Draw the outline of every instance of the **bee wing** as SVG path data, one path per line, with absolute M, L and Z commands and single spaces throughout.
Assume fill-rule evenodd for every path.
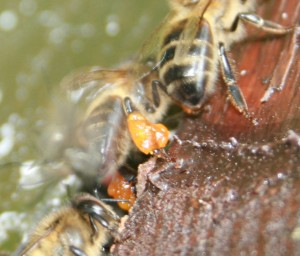
M 142 47 L 136 59 L 135 63 L 134 72 L 137 77 L 142 77 L 146 75 L 150 72 L 156 69 L 163 60 L 164 56 L 159 59 L 159 55 L 162 49 L 164 39 L 170 29 L 170 24 L 173 19 L 177 19 L 182 16 L 177 12 L 180 12 L 181 8 L 186 8 L 183 6 L 194 5 L 190 11 L 192 14 L 181 18 L 188 20 L 184 30 L 180 38 L 178 46 L 176 48 L 174 59 L 178 58 L 179 59 L 183 56 L 188 52 L 199 27 L 199 24 L 206 9 L 211 4 L 212 0 L 202 0 L 196 3 L 189 1 L 187 2 L 181 0 L 177 1 L 168 1 L 171 8 L 171 12 L 145 42 Z M 181 6 L 180 8 L 177 6 Z
M 22 251 L 17 255 L 23 256 L 25 256 L 29 255 L 36 250 L 38 250 L 34 253 L 42 252 L 42 250 L 38 248 L 40 246 L 38 246 L 40 242 L 47 237 L 53 232 L 54 228 L 50 228 L 49 230 L 45 231 L 45 233 L 41 234 L 35 234 L 31 235 L 30 241 L 28 243 L 24 248 L 21 248 Z
M 112 87 L 119 83 L 120 79 L 124 78 L 128 73 L 128 71 L 124 69 L 108 70 L 102 69 L 99 67 L 90 67 L 92 68 L 87 68 L 76 71 L 65 77 L 62 81 L 61 85 L 62 89 L 68 93 L 70 97 L 71 101 L 75 102 L 81 101 L 90 102 L 98 96 L 102 92 L 107 89 Z
M 211 0 L 202 0 L 197 3 L 192 12 L 185 25 L 184 29 L 181 34 L 179 40 L 179 42 L 176 48 L 174 56 L 174 61 L 179 60 L 184 56 L 188 55 L 188 53 L 193 42 L 199 29 L 199 25 L 207 7 L 211 4 Z
M 133 72 L 136 76 L 137 77 L 142 77 L 146 75 L 153 70 L 159 65 L 160 61 L 159 59 L 158 61 L 158 56 L 161 50 L 161 47 L 163 43 L 164 37 L 169 26 L 168 25 L 168 20 L 171 18 L 172 14 L 169 14 L 164 20 L 155 30 L 150 36 L 143 44 L 134 62 L 135 64 L 133 68 Z
M 37 188 L 43 186 L 45 190 L 48 186 L 53 186 L 53 184 L 65 178 L 70 175 L 70 171 L 64 166 L 64 163 L 52 162 L 43 163 L 43 162 L 39 163 L 31 161 L 29 161 L 22 163 L 19 170 L 20 176 L 19 181 L 19 185 L 21 189 L 29 190 Z
M 187 23 L 184 29 L 181 34 L 177 45 L 176 48 L 174 56 L 174 60 L 176 63 L 178 59 L 179 63 L 181 59 L 185 56 L 187 56 L 191 46 L 193 42 L 199 26 L 199 17 L 191 17 L 187 22 Z

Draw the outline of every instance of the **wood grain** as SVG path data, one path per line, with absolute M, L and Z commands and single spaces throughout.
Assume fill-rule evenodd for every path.
M 117 255 L 247 255 L 296 255 L 300 250 L 300 154 L 300 108 L 300 71 L 300 29 L 289 35 L 278 37 L 265 37 L 265 33 L 259 33 L 250 28 L 248 32 L 254 36 L 233 48 L 231 57 L 236 61 L 237 71 L 245 70 L 246 75 L 240 75 L 238 81 L 247 101 L 251 113 L 258 123 L 255 125 L 226 103 L 226 95 L 221 80 L 216 93 L 200 115 L 195 117 L 185 116 L 181 121 L 177 134 L 178 139 L 174 140 L 168 152 L 173 161 L 152 158 L 146 163 L 140 166 L 137 186 L 138 200 L 129 215 L 119 241 L 115 246 L 113 252 Z M 284 25 L 300 25 L 300 4 L 298 0 L 278 1 L 269 1 L 257 10 L 261 16 Z M 275 88 L 274 92 L 265 103 L 260 102 L 269 88 Z

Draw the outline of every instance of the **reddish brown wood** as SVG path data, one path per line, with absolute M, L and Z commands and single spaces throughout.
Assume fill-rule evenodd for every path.
M 288 125 L 290 129 L 300 127 L 294 116 L 300 115 L 297 105 L 300 96 L 298 87 L 300 64 L 299 56 L 300 30 L 298 29 L 292 34 L 284 36 L 271 36 L 264 33 L 258 33 L 257 29 L 249 28 L 249 38 L 243 43 L 233 47 L 232 56 L 237 64 L 238 82 L 246 98 L 249 107 L 249 111 L 258 122 L 256 126 L 240 115 L 230 104 L 227 112 L 225 101 L 226 94 L 221 82 L 217 93 L 213 96 L 208 105 L 211 107 L 209 113 L 205 113 L 199 118 L 213 125 L 217 133 L 221 130 L 225 137 L 232 136 L 238 137 L 244 141 L 255 135 L 255 140 L 269 140 L 280 131 L 284 132 Z M 263 9 L 259 10 L 259 14 L 266 18 L 287 26 L 299 24 L 299 3 L 296 1 L 276 1 L 282 4 L 275 4 L 271 1 L 274 4 L 263 5 Z M 277 87 L 273 94 L 267 102 L 263 104 L 261 101 L 269 87 Z M 280 18 L 283 13 L 287 13 L 289 18 L 289 22 Z M 239 75 L 242 70 L 246 70 L 246 75 Z M 268 129 L 268 135 L 263 131 Z M 224 134 L 225 129 L 228 134 Z
M 300 83 L 300 34 L 299 29 L 293 34 L 282 37 L 267 37 L 250 29 L 251 33 L 259 37 L 263 36 L 264 40 L 248 40 L 232 49 L 232 56 L 237 64 L 237 70 L 246 70 L 247 74 L 239 77 L 238 81 L 246 97 L 250 111 L 259 124 L 255 125 L 240 114 L 230 105 L 226 108 L 226 98 L 221 81 L 216 93 L 207 104 L 206 109 L 197 117 L 184 116 L 176 135 L 181 139 L 173 142 L 169 150 L 171 161 L 153 159 L 140 166 L 137 188 L 138 192 L 138 200 L 129 215 L 119 241 L 114 248 L 116 255 L 238 255 L 242 254 L 271 255 L 296 255 L 300 250 L 300 136 L 300 115 L 299 111 L 300 95 L 299 89 Z M 263 17 L 285 25 L 300 24 L 300 4 L 298 0 L 281 1 L 269 1 L 258 10 Z M 282 88 L 280 92 L 275 92 L 265 104 L 260 102 L 269 85 Z M 281 19 L 284 11 L 289 17 L 285 20 Z

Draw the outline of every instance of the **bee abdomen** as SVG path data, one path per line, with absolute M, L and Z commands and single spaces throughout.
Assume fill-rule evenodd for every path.
M 82 131 L 83 138 L 89 151 L 96 155 L 98 164 L 98 170 L 100 175 L 105 175 L 109 172 L 115 171 L 116 168 L 125 161 L 130 143 L 129 134 L 126 128 L 126 117 L 123 110 L 122 103 L 122 98 L 117 96 L 109 96 L 109 97 L 93 109 L 83 124 Z
M 160 76 L 164 83 L 167 85 L 177 80 L 187 78 L 187 77 L 192 78 L 193 77 L 198 80 L 202 78 L 205 79 L 206 73 L 213 70 L 215 56 L 213 48 L 213 38 L 209 24 L 203 19 L 200 23 L 193 39 L 184 37 L 184 31 L 187 21 L 181 22 L 176 28 L 171 31 L 165 39 L 161 53 Z M 181 53 L 182 50 L 185 53 Z
M 203 18 L 199 23 L 197 29 L 193 32 L 187 32 L 189 28 L 185 27 L 189 25 L 187 21 L 181 21 L 165 38 L 160 56 L 161 61 L 160 65 L 159 74 L 161 80 L 167 88 L 167 90 L 175 100 L 184 101 L 188 104 L 193 105 L 198 105 L 201 101 L 207 91 L 211 91 L 211 88 L 207 88 L 207 85 L 212 84 L 212 81 L 217 58 L 213 45 L 213 38 L 211 29 L 208 22 Z

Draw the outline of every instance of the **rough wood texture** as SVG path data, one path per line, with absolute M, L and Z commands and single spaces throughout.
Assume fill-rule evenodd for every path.
M 218 86 L 218 90 L 208 103 L 206 109 L 197 117 L 184 116 L 177 133 L 179 140 L 175 140 L 169 149 L 169 153 L 174 162 L 152 159 L 139 167 L 138 187 L 138 199 L 130 214 L 120 238 L 114 249 L 114 254 L 121 255 L 239 255 L 296 255 L 300 250 L 300 136 L 300 90 L 300 29 L 285 37 L 268 38 L 264 40 L 249 40 L 233 49 L 232 56 L 236 61 L 238 70 L 246 70 L 246 75 L 240 76 L 238 80 L 247 100 L 250 111 L 258 122 L 257 126 L 239 114 L 230 105 L 226 108 L 226 97 L 222 85 Z M 269 1 L 259 9 L 259 13 L 267 19 L 273 20 L 285 25 L 300 24 L 300 4 L 298 0 L 281 1 Z M 275 91 L 266 103 L 260 103 L 268 87 L 278 87 L 279 91 Z M 257 35 L 256 31 L 250 28 L 250 33 Z M 283 13 L 287 13 L 287 19 L 282 19 Z

